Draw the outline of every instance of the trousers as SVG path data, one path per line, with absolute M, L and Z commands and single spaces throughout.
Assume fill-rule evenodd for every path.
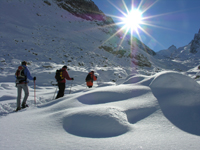
M 58 86 L 59 90 L 57 95 L 56 98 L 57 99 L 64 96 L 65 87 L 65 83 L 58 83 Z
M 18 90 L 17 94 L 18 92 L 17 99 L 17 108 L 19 108 L 21 103 L 21 100 L 22 88 L 24 92 L 24 96 L 22 104 L 26 104 L 26 102 L 28 98 L 29 94 L 28 85 L 26 84 L 17 84 L 17 92 Z

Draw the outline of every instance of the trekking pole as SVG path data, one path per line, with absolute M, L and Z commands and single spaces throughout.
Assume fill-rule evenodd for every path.
M 73 80 L 72 80 L 70 89 L 69 94 L 71 93 L 72 84 Z
M 34 101 L 36 105 L 36 84 L 34 79 Z
M 55 99 L 55 95 L 57 91 L 57 86 L 56 89 L 52 100 Z

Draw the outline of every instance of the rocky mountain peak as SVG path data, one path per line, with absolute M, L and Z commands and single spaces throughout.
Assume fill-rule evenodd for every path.
M 198 49 L 200 49 L 200 28 L 199 31 L 197 34 L 195 34 L 194 38 L 191 43 L 190 52 L 194 54 L 198 52 Z
M 177 50 L 176 46 L 173 45 L 169 47 L 168 50 L 173 50 L 171 51 Z

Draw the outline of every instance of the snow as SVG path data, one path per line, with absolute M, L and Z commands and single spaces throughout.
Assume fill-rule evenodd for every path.
M 185 75 L 175 72 L 162 72 L 150 77 L 142 75 L 137 75 L 129 76 L 124 83 L 117 85 L 106 83 L 101 83 L 101 86 L 98 86 L 98 82 L 92 89 L 88 89 L 83 85 L 79 85 L 66 88 L 65 96 L 57 100 L 52 100 L 55 88 L 51 86 L 37 86 L 36 92 L 37 94 L 37 105 L 34 104 L 34 97 L 33 86 L 29 86 L 30 90 L 30 95 L 28 100 L 29 108 L 13 113 L 16 106 L 16 90 L 14 83 L 1 81 L 0 103 L 1 105 L 0 117 L 1 130 L 0 141 L 1 149 L 61 149 L 88 149 L 165 149 L 199 149 L 200 121 L 200 104 L 199 95 L 200 86 L 196 81 Z M 68 94 L 71 87 L 72 93 Z M 66 85 L 70 85 L 70 80 Z
M 135 70 L 126 69 L 130 66 L 130 61 L 120 60 L 109 54 L 100 50 L 90 51 L 100 43 L 99 39 L 107 39 L 107 34 L 102 34 L 100 30 L 96 31 L 92 30 L 93 38 L 89 33 L 85 31 L 86 27 L 89 29 L 96 26 L 88 22 L 74 17 L 70 14 L 66 15 L 72 22 L 67 25 L 62 34 L 61 29 L 66 25 L 61 25 L 62 19 L 55 29 L 51 23 L 42 28 L 43 22 L 51 20 L 45 19 L 37 20 L 39 16 L 33 16 L 30 25 L 29 20 L 25 14 L 21 17 L 21 21 L 13 20 L 11 11 L 11 16 L 6 13 L 2 13 L 0 21 L 10 26 L 0 26 L 1 35 L 0 72 L 0 150 L 33 150 L 37 149 L 52 150 L 114 150 L 118 149 L 127 150 L 181 150 L 198 150 L 200 146 L 200 92 L 199 79 L 194 80 L 194 76 L 198 71 L 197 66 L 181 73 L 174 71 L 166 71 L 163 69 L 158 73 L 147 75 L 139 73 Z M 27 103 L 30 107 L 17 112 L 13 112 L 16 108 L 17 89 L 15 86 L 15 80 L 14 76 L 16 69 L 25 58 L 29 63 L 28 68 L 33 76 L 37 76 L 36 85 L 36 105 L 34 101 L 34 85 L 33 81 L 29 81 L 29 97 Z M 39 5 L 44 11 L 40 14 L 56 16 L 58 23 L 60 18 L 52 12 L 51 7 L 38 1 L 33 7 L 31 1 L 3 0 L 1 2 L 4 6 L 0 5 L 0 12 L 10 12 L 6 9 L 11 7 L 14 9 L 21 8 L 23 14 L 26 8 L 32 11 L 27 11 L 29 15 L 36 10 L 40 10 Z M 60 68 L 64 65 L 68 65 L 68 74 L 76 80 L 66 82 L 65 96 L 56 100 L 54 98 L 57 91 L 57 87 L 50 84 L 51 82 L 55 83 L 54 77 L 56 69 Z M 98 78 L 91 89 L 87 88 L 84 80 L 87 74 L 90 70 L 94 70 Z M 113 64 L 108 67 L 104 67 L 103 57 L 109 58 Z M 26 43 L 13 41 L 14 37 L 19 38 L 19 34 Z M 83 33 L 76 36 L 75 34 L 81 24 Z M 35 21 L 41 28 L 40 32 L 36 33 L 37 27 L 33 28 Z M 33 31 L 37 36 L 37 40 L 33 39 L 28 36 Z M 95 57 L 94 65 L 89 66 L 91 60 L 90 56 Z M 66 30 L 71 34 L 71 38 L 64 36 Z M 87 42 L 87 38 L 98 44 L 96 45 Z M 17 22 L 21 25 L 19 30 L 15 28 Z M 64 13 L 55 6 L 57 13 Z M 63 46 L 67 46 L 68 50 L 64 52 L 65 48 L 59 48 Z M 80 53 L 76 53 L 80 48 L 84 49 Z M 79 61 L 84 63 L 84 66 L 78 65 Z M 50 42 L 55 37 L 55 44 Z M 138 72 L 149 72 L 144 69 Z M 69 57 L 60 57 L 65 54 Z M 101 59 L 96 54 L 102 55 Z M 33 43 L 38 42 L 35 47 Z M 68 46 L 62 44 L 67 42 Z M 121 67 L 117 65 L 124 63 Z M 60 35 L 56 36 L 59 30 Z M 82 54 L 87 52 L 87 56 Z M 18 17 L 17 13 L 14 17 Z M 68 60 L 72 60 L 71 64 Z M 43 38 L 38 35 L 43 35 Z M 60 40 L 58 43 L 58 36 Z

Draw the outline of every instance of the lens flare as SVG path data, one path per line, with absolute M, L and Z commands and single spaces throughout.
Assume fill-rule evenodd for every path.
M 132 30 L 136 30 L 138 29 L 140 24 L 142 24 L 142 19 L 143 21 L 142 14 L 139 10 L 135 9 L 134 9 L 132 10 L 123 18 L 122 17 L 122 22 L 126 27 L 127 28 L 131 29 Z

